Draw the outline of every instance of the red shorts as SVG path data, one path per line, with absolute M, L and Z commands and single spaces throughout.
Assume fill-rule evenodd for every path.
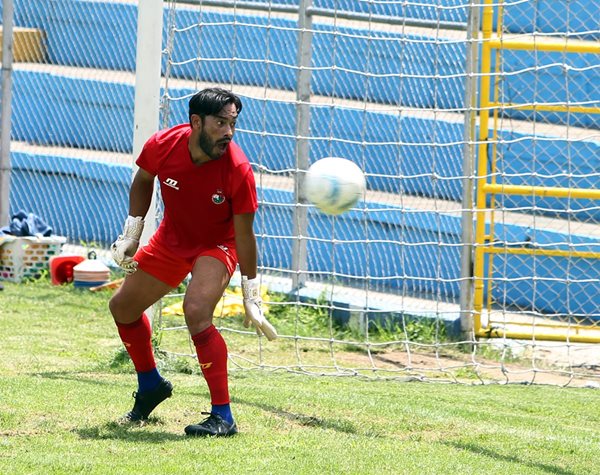
M 201 250 L 196 257 L 189 259 L 185 259 L 171 253 L 164 247 L 159 245 L 151 239 L 149 243 L 138 250 L 133 259 L 138 262 L 138 267 L 142 270 L 172 287 L 177 287 L 191 271 L 197 259 L 203 256 L 211 256 L 221 261 L 225 265 L 230 276 L 234 273 L 237 265 L 237 254 L 234 247 L 222 246 Z

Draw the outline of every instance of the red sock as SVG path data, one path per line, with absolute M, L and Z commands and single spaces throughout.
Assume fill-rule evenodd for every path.
M 144 312 L 141 317 L 133 323 L 127 324 L 116 322 L 119 334 L 124 345 L 133 362 L 135 368 L 137 372 L 147 372 L 153 370 L 156 366 L 151 340 L 152 332 L 150 322 Z
M 210 327 L 192 337 L 196 350 L 202 372 L 207 382 L 211 397 L 211 403 L 214 405 L 228 404 L 230 402 L 228 388 L 227 361 L 227 347 L 224 339 L 213 324 Z

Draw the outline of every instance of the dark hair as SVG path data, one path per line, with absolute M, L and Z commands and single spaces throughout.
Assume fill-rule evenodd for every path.
M 189 116 L 190 124 L 192 113 L 203 117 L 219 113 L 225 106 L 231 103 L 235 105 L 238 115 L 242 109 L 242 103 L 240 98 L 230 91 L 216 87 L 204 89 L 195 94 L 189 101 Z

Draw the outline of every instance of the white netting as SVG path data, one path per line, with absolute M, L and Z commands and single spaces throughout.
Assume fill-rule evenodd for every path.
M 471 40 L 468 20 L 493 12 L 493 37 L 504 41 L 527 38 L 530 43 L 567 38 L 598 45 L 598 0 L 542 2 L 533 1 L 482 2 L 429 0 L 413 1 L 165 1 L 161 126 L 187 122 L 187 99 L 200 88 L 217 83 L 241 95 L 244 103 L 236 138 L 254 164 L 261 206 L 256 220 L 261 276 L 271 298 L 270 310 L 284 337 L 268 344 L 241 328 L 239 317 L 225 317 L 217 322 L 227 335 L 233 363 L 244 368 L 264 367 L 320 373 L 463 380 L 552 381 L 567 383 L 599 377 L 597 347 L 573 342 L 583 333 L 598 342 L 600 279 L 597 266 L 600 212 L 597 198 L 562 198 L 498 194 L 480 203 L 465 201 L 465 188 L 483 178 L 489 183 L 598 190 L 600 183 L 598 93 L 600 71 L 596 54 L 504 48 L 485 54 L 481 31 Z M 40 53 L 14 64 L 11 210 L 28 209 L 42 216 L 73 243 L 96 242 L 106 247 L 118 233 L 125 216 L 131 165 L 137 2 L 65 0 L 15 1 L 16 34 L 29 34 L 29 50 L 40 38 Z M 295 195 L 308 164 L 327 155 L 351 159 L 366 172 L 369 191 L 350 213 L 336 218 L 324 216 Z M 464 216 L 483 217 L 486 209 L 485 241 L 505 250 L 483 260 L 482 328 L 501 338 L 473 340 L 474 326 L 461 334 L 461 317 L 477 317 L 471 307 L 460 309 L 472 276 L 463 273 L 465 253 L 472 245 L 463 229 Z M 163 348 L 175 354 L 192 353 L 180 316 L 162 315 Z M 505 251 L 517 246 L 583 253 L 547 256 L 511 254 Z M 478 176 L 476 156 L 469 171 L 468 149 L 489 162 L 484 176 Z M 501 337 L 516 323 L 526 328 L 521 339 Z M 480 103 L 484 77 L 490 78 L 488 105 Z M 484 111 L 491 111 L 486 133 L 480 133 L 479 122 Z M 467 87 L 478 90 L 478 101 L 468 104 Z M 537 339 L 549 332 L 559 335 L 557 343 Z M 471 42 L 476 50 L 474 65 L 467 62 Z M 514 104 L 552 106 L 533 111 Z M 477 121 L 471 128 L 467 118 L 473 113 Z M 567 112 L 551 108 L 571 106 Z
M 256 167 L 262 200 L 258 226 L 264 284 L 287 295 L 276 305 L 296 308 L 297 319 L 286 337 L 293 354 L 266 355 L 259 349 L 256 359 L 233 355 L 244 363 L 342 374 L 377 370 L 379 374 L 450 375 L 473 368 L 478 373 L 484 366 L 476 348 L 472 365 L 452 361 L 451 353 L 461 344 L 447 342 L 447 333 L 457 333 L 459 308 L 463 179 L 464 128 L 468 2 L 315 2 L 309 24 L 302 10 L 280 11 L 278 2 L 263 2 L 265 9 L 245 10 L 242 2 L 225 9 L 209 1 L 188 5 L 172 3 L 168 55 L 172 59 L 165 98 L 176 119 L 165 118 L 165 125 L 183 121 L 185 99 L 197 88 L 214 82 L 226 85 L 243 97 L 245 105 L 237 137 Z M 496 256 L 492 281 L 495 304 L 486 318 L 502 316 L 504 325 L 523 320 L 554 327 L 551 317 L 570 324 L 584 313 L 593 329 L 598 315 L 591 296 L 599 290 L 597 274 L 587 272 L 596 259 L 549 258 Z M 515 173 L 501 167 L 518 167 L 519 182 L 537 186 L 557 186 L 562 172 L 539 173 L 544 161 L 561 161 L 582 172 L 564 186 L 593 189 L 599 178 L 584 162 L 597 147 L 596 117 L 591 114 L 532 114 L 506 109 L 498 122 L 490 127 L 500 161 L 495 172 L 505 178 Z M 520 242 L 522 233 L 535 242 L 549 240 L 557 246 L 580 239 L 588 251 L 599 231 L 597 207 L 583 204 L 584 213 L 572 219 L 573 200 L 555 200 L 544 210 L 526 198 L 503 198 L 494 205 L 503 218 L 495 220 L 496 239 L 510 246 Z M 368 173 L 369 193 L 353 213 L 340 218 L 323 217 L 309 207 L 306 222 L 294 194 L 305 168 L 297 157 L 302 140 L 309 143 L 310 162 L 325 156 L 343 156 L 356 162 Z M 579 81 L 566 77 L 563 88 L 537 86 L 548 70 L 539 54 L 511 52 L 502 57 L 502 71 L 501 91 L 519 91 L 527 102 L 569 103 L 570 90 L 582 90 L 598 71 L 591 55 L 577 55 L 573 61 L 588 61 L 576 71 L 589 73 L 590 79 Z M 298 75 L 306 71 L 298 47 L 310 58 L 310 128 L 300 131 Z M 537 26 L 527 26 L 529 4 L 514 2 L 505 4 L 504 21 L 515 33 L 536 31 Z M 526 376 L 536 379 L 535 361 L 553 344 L 505 343 L 502 359 L 521 352 L 531 355 L 534 364 Z M 324 335 L 303 331 L 303 308 L 316 306 L 330 322 Z M 572 34 L 571 27 L 548 17 L 541 28 L 547 35 Z M 320 342 L 332 359 L 317 365 L 305 347 L 317 351 Z M 427 337 L 409 328 L 417 316 L 432 324 Z M 580 306 L 558 303 L 570 277 L 570 293 Z M 354 366 L 339 361 L 348 359 L 347 346 L 361 348 Z M 593 40 L 598 32 L 580 25 L 587 20 L 577 17 L 582 37 Z M 561 53 L 556 64 L 571 72 L 571 57 Z M 308 27 L 312 43 L 302 43 L 298 24 Z M 342 339 L 335 331 L 346 324 L 354 334 Z M 412 358 L 433 358 L 421 368 L 414 368 Z M 294 259 L 306 243 L 307 262 Z M 527 259 L 534 260 L 534 293 Z M 571 347 L 565 344 L 566 360 L 573 364 Z M 560 326 L 558 333 L 568 340 L 570 330 Z M 305 277 L 309 283 L 299 290 L 293 286 Z M 391 328 L 387 339 L 376 329 Z M 511 375 L 503 364 L 491 366 Z M 173 78 L 191 80 L 195 83 L 173 82 Z M 571 12 L 566 2 L 556 8 Z M 224 319 L 224 330 L 235 331 Z M 592 96 L 581 104 L 593 104 Z M 531 313 L 544 305 L 543 313 Z

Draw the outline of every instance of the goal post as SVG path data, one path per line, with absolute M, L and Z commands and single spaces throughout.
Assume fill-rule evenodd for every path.
M 161 74 L 163 43 L 163 0 L 146 0 L 139 3 L 138 8 L 138 20 L 137 33 L 135 82 L 134 111 L 133 117 L 134 123 L 132 163 L 132 174 L 136 173 L 138 168 L 135 161 L 141 152 L 144 144 L 159 127 L 159 119 L 161 100 Z M 157 186 L 155 186 L 148 212 L 146 213 L 144 226 L 140 240 L 141 244 L 146 244 L 157 228 Z M 154 323 L 156 308 L 150 308 L 145 311 L 149 317 Z
M 138 3 L 138 19 L 136 53 L 136 63 L 134 109 L 133 161 L 132 166 L 134 175 L 137 169 L 135 162 L 136 158 L 141 152 L 144 144 L 159 127 L 159 117 L 161 101 L 161 72 L 163 44 L 163 0 L 148 0 Z M 144 229 L 141 238 L 142 243 L 146 243 L 157 228 L 156 217 L 156 193 L 154 193 L 145 221 Z
M 296 113 L 296 167 L 297 173 L 294 185 L 294 192 L 295 200 L 299 205 L 294 209 L 293 234 L 296 238 L 293 243 L 292 254 L 292 288 L 298 289 L 304 285 L 306 280 L 307 250 L 307 243 L 303 237 L 307 235 L 308 225 L 308 215 L 306 205 L 307 201 L 303 193 L 305 173 L 310 164 L 310 144 L 308 138 L 310 130 L 311 67 L 312 63 L 312 16 L 308 14 L 313 2 L 309 0 L 301 0 L 299 6 L 298 29 L 298 47 L 297 62 L 299 66 L 297 74 L 296 96 L 297 100 Z
M 477 130 L 478 106 L 477 102 L 479 81 L 478 70 L 479 47 L 478 42 L 480 19 L 480 8 L 478 0 L 471 0 L 468 7 L 466 35 L 465 78 L 464 146 L 463 159 L 462 210 L 462 228 L 461 237 L 463 244 L 461 252 L 461 284 L 460 293 L 461 331 L 463 339 L 472 339 L 474 326 L 473 313 L 474 304 L 473 299 L 474 290 L 473 269 L 475 215 L 474 210 L 475 173 L 477 160 Z

